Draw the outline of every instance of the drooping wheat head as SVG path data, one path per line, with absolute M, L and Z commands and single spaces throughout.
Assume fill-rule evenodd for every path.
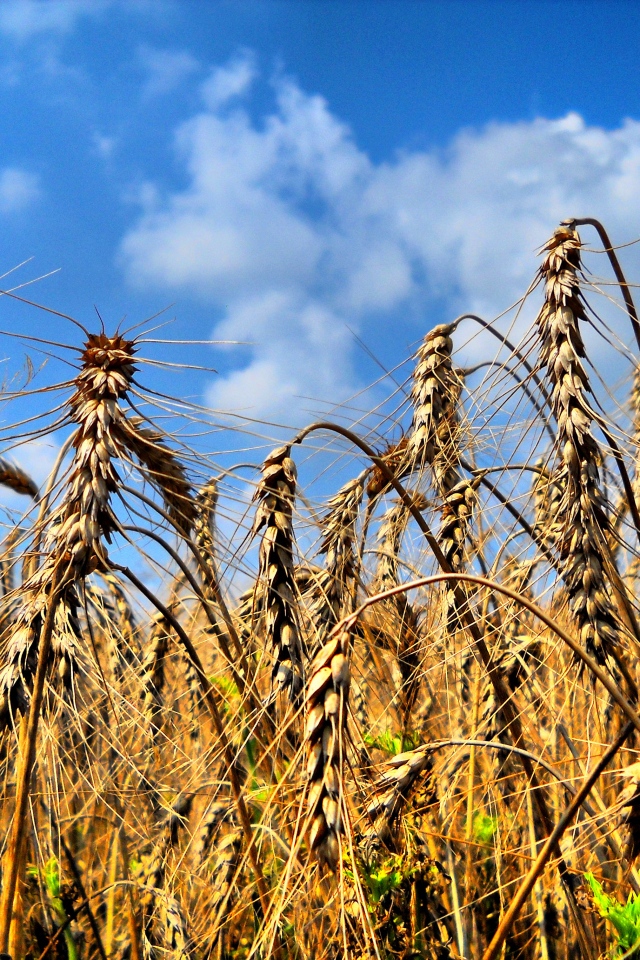
M 0 457 L 0 485 L 8 487 L 16 492 L 30 496 L 32 498 L 37 498 L 39 491 L 37 484 L 22 468 L 3 457 Z
M 419 748 L 401 753 L 386 762 L 375 783 L 375 795 L 365 811 L 373 826 L 365 828 L 366 841 L 370 846 L 374 837 L 388 845 L 391 839 L 391 832 L 395 821 L 399 814 L 408 795 L 419 776 L 431 768 L 431 756 L 426 748 Z

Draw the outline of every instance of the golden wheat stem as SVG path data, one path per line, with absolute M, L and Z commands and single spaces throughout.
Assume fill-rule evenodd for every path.
M 544 920 L 544 907 L 543 903 L 544 889 L 541 878 L 538 878 L 534 886 L 534 902 L 539 934 L 540 960 L 551 960 L 549 948 L 549 941 Z M 526 791 L 526 801 L 529 836 L 529 843 L 532 860 L 535 861 L 538 851 L 531 790 Z
M 444 843 L 445 847 L 447 862 L 447 870 L 451 880 L 452 905 L 455 925 L 458 950 L 461 960 L 469 960 L 468 943 L 466 931 L 466 927 L 462 913 L 462 908 L 455 861 L 449 840 L 445 839 Z
M 120 854 L 122 861 L 127 903 L 127 917 L 132 960 L 142 960 L 137 914 L 134 902 L 134 895 L 129 875 L 130 856 L 125 826 L 124 814 L 118 793 L 114 792 L 112 796 L 114 807 L 119 820 L 118 837 Z
M 465 838 L 468 844 L 465 860 L 465 891 L 466 899 L 470 900 L 471 888 L 472 856 L 471 842 L 473 835 L 473 821 L 475 809 L 476 748 L 474 743 L 470 747 L 467 789 L 467 798 Z M 473 740 L 477 737 L 481 683 L 479 664 L 474 661 L 474 678 L 472 712 L 471 728 Z
M 3 874 L 11 870 L 13 857 L 16 857 L 17 875 L 16 886 L 13 898 L 9 928 L 9 936 L 8 951 L 11 957 L 21 957 L 23 952 L 24 912 L 24 882 L 23 878 L 26 862 L 27 831 L 25 830 L 20 839 L 17 851 L 10 845 L 5 853 Z M 24 715 L 20 721 L 20 727 L 19 732 L 20 744 L 24 744 L 26 740 L 28 718 Z
M 20 745 L 20 754 L 18 763 L 15 805 L 8 848 L 8 870 L 4 880 L 0 902 L 0 952 L 8 953 L 9 936 L 14 897 L 20 864 L 19 852 L 21 848 L 26 827 L 27 808 L 31 776 L 35 760 L 37 733 L 52 640 L 52 636 L 57 605 L 61 594 L 61 584 L 63 572 L 59 561 L 52 574 L 47 611 L 41 633 L 37 667 L 35 674 L 26 730 L 24 739 Z
M 112 957 L 113 945 L 116 898 L 116 884 L 118 870 L 119 840 L 119 829 L 117 826 L 113 832 L 111 840 L 111 848 L 109 860 L 109 880 L 110 888 L 107 897 L 106 917 L 105 950 L 108 957 Z
M 581 218 L 564 221 L 565 225 L 575 228 L 582 225 L 591 225 L 596 229 L 600 237 L 615 274 L 625 302 L 638 347 L 640 350 L 640 323 L 629 285 L 626 280 L 614 249 L 605 228 L 596 218 Z
M 112 568 L 117 570 L 129 579 L 134 586 L 154 605 L 172 627 L 185 648 L 197 671 L 204 696 L 220 742 L 247 846 L 247 854 L 250 858 L 255 877 L 264 917 L 268 915 L 268 895 L 263 873 L 258 859 L 251 822 L 245 801 L 242 786 L 238 777 L 233 753 L 226 734 L 217 700 L 217 691 L 208 679 L 196 650 L 182 626 L 171 613 L 129 568 L 113 564 Z
M 613 744 L 608 748 L 585 779 L 582 785 L 548 837 L 537 858 L 513 898 L 507 911 L 501 921 L 499 927 L 484 954 L 482 960 L 495 960 L 504 942 L 509 935 L 517 916 L 563 835 L 573 821 L 583 800 L 588 796 L 593 786 L 603 771 L 623 745 L 633 729 L 633 724 L 628 722 Z

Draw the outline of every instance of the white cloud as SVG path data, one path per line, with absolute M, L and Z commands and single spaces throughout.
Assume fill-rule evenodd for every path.
M 0 213 L 13 213 L 23 210 L 40 196 L 39 179 L 36 175 L 18 168 L 7 167 L 0 171 Z
M 80 17 L 100 13 L 107 4 L 104 0 L 4 0 L 0 5 L 0 32 L 18 42 L 23 42 L 38 34 L 49 33 L 65 34 L 71 31 Z
M 275 109 L 254 121 L 241 102 L 227 103 L 247 93 L 256 76 L 253 61 L 245 55 L 214 71 L 203 92 L 206 109 L 177 129 L 176 150 L 190 178 L 187 189 L 165 196 L 158 190 L 122 243 L 122 258 L 132 284 L 184 289 L 227 311 L 214 337 L 255 341 L 246 365 L 212 383 L 210 403 L 293 420 L 294 394 L 339 400 L 356 386 L 345 323 L 361 329 L 380 317 L 425 316 L 436 302 L 447 305 L 451 317 L 465 309 L 494 316 L 525 292 L 536 268 L 535 252 L 559 221 L 568 216 L 593 216 L 603 220 L 618 243 L 633 239 L 640 230 L 640 123 L 630 119 L 613 131 L 587 126 L 579 115 L 517 123 L 496 123 L 460 133 L 445 150 L 407 151 L 386 162 L 374 165 L 322 97 L 308 95 L 289 79 L 275 83 Z M 402 339 L 415 340 L 424 332 L 409 320 Z M 632 270 L 640 265 L 635 247 L 622 252 Z
M 213 69 L 210 76 L 201 87 L 201 91 L 204 102 L 210 109 L 215 110 L 225 104 L 230 100 L 245 93 L 253 82 L 256 76 L 256 68 L 254 56 L 249 52 L 244 52 L 235 58 L 227 65 Z
M 138 49 L 138 56 L 147 75 L 143 90 L 145 96 L 150 97 L 167 94 L 173 90 L 200 68 L 196 58 L 187 51 L 181 50 L 172 50 L 155 48 L 145 44 Z

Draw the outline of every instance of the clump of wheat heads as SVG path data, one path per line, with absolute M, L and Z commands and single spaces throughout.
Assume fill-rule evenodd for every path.
M 388 421 L 370 413 L 382 454 L 370 453 L 337 493 L 322 472 L 325 494 L 313 517 L 320 530 L 320 552 L 302 523 L 294 532 L 294 507 L 313 471 L 308 460 L 298 480 L 288 444 L 267 455 L 256 494 L 257 571 L 243 512 L 247 501 L 216 477 L 230 476 L 222 464 L 182 445 L 175 454 L 164 433 L 142 417 L 134 342 L 97 334 L 81 353 L 77 386 L 64 423 L 76 432 L 70 467 L 47 485 L 51 504 L 32 527 L 27 515 L 5 539 L 2 609 L 5 731 L 0 750 L 4 787 L 0 823 L 8 826 L 21 764 L 12 729 L 34 697 L 36 667 L 53 598 L 45 716 L 24 830 L 14 908 L 30 957 L 63 943 L 81 959 L 101 955 L 138 959 L 243 960 L 260 952 L 286 960 L 345 960 L 367 956 L 482 957 L 550 829 L 612 737 L 620 703 L 581 676 L 559 633 L 574 637 L 554 587 L 564 582 L 584 646 L 609 661 L 623 635 L 612 603 L 607 548 L 614 550 L 623 586 L 635 577 L 624 491 L 616 527 L 605 526 L 611 455 L 593 439 L 595 419 L 580 339 L 579 240 L 566 224 L 545 250 L 546 301 L 536 328 L 513 353 L 524 364 L 538 334 L 549 391 L 533 376 L 504 388 L 504 364 L 477 389 L 454 366 L 454 321 L 426 334 L 411 382 L 411 405 L 394 406 Z M 583 932 L 593 957 L 613 946 L 602 928 L 566 896 L 554 870 L 546 870 L 509 933 L 507 952 L 524 960 L 570 960 L 584 951 Z M 575 886 L 589 869 L 623 902 L 634 883 L 637 845 L 626 846 L 616 827 L 621 799 L 605 775 L 559 842 Z M 131 513 L 157 508 L 159 528 L 180 534 L 171 544 L 159 536 L 131 595 L 123 588 L 126 568 L 111 563 L 109 541 L 119 535 L 124 496 Z M 543 405 L 530 403 L 537 388 L 552 404 L 559 427 L 554 466 L 536 439 Z M 463 617 L 454 607 L 452 584 L 433 562 L 437 543 L 446 568 L 472 580 Z M 521 731 L 505 715 L 485 663 L 475 663 L 476 633 L 485 638 L 489 670 L 500 675 Z M 130 473 L 156 490 L 134 502 Z M 263 714 L 282 689 L 294 705 Z M 201 662 L 176 650 L 177 638 L 202 652 Z M 540 774 L 536 787 L 519 762 L 525 754 Z M 621 766 L 631 768 L 638 752 L 628 740 Z M 213 518 L 219 501 L 224 537 L 217 537 Z M 546 797 L 547 821 L 536 813 L 536 796 Z M 56 899 L 44 888 L 58 877 L 62 896 Z M 259 670 L 265 646 L 273 657 L 268 671 Z M 20 583 L 20 549 L 31 559 Z M 391 472 L 399 499 L 387 501 Z M 345 430 L 332 453 L 343 458 Z M 71 880 L 85 891 L 73 899 Z M 28 497 L 36 490 L 17 480 Z

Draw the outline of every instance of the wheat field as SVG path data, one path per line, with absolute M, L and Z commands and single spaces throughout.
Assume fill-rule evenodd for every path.
M 23 497 L 24 511 L 6 511 L 0 567 L 1 954 L 21 958 L 168 960 L 390 958 L 566 960 L 640 955 L 640 714 L 638 704 L 640 633 L 640 322 L 616 252 L 601 223 L 563 221 L 531 265 L 532 283 L 514 309 L 516 320 L 533 305 L 528 328 L 466 314 L 427 331 L 414 356 L 381 382 L 394 387 L 384 404 L 362 409 L 362 399 L 275 442 L 269 425 L 237 420 L 235 465 L 204 449 L 219 433 L 206 409 L 158 393 L 143 336 L 73 328 L 64 356 L 73 369 L 66 383 L 5 383 L 6 412 L 26 398 L 41 415 L 3 418 L 0 484 Z M 21 446 L 54 433 L 65 438 L 51 474 L 39 488 L 21 467 Z M 495 358 L 465 369 L 456 357 L 478 333 Z M 593 241 L 601 278 L 585 268 L 579 227 Z M 599 360 L 598 338 L 619 356 L 619 381 Z M 603 304 L 621 319 L 614 331 L 601 316 Z

